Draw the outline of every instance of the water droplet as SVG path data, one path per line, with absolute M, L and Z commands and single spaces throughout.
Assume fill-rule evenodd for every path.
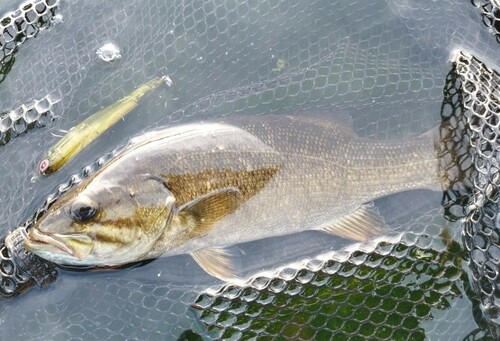
M 96 51 L 97 56 L 102 60 L 106 62 L 112 62 L 116 60 L 121 58 L 120 50 L 115 44 L 111 43 L 107 43 L 103 45 Z
M 64 19 L 62 15 L 61 14 L 57 14 L 52 18 L 52 22 L 55 24 L 59 24 L 63 23 L 63 19 Z

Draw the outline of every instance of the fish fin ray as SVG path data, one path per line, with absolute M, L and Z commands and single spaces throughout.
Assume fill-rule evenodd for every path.
M 383 234 L 387 230 L 384 218 L 379 213 L 372 203 L 360 206 L 357 210 L 327 226 L 320 229 L 322 231 L 326 233 L 342 237 L 343 238 L 359 241 L 365 241 Z
M 233 257 L 232 252 L 225 248 L 219 247 L 212 247 L 194 251 L 191 255 L 196 262 L 204 271 L 213 276 L 226 282 L 232 280 L 236 279 L 236 276 L 234 274 L 234 265 L 232 259 Z
M 195 235 L 203 235 L 209 229 L 219 220 L 232 213 L 240 206 L 242 198 L 241 192 L 235 188 L 229 187 L 210 192 L 198 198 L 179 207 L 178 213 L 181 218 L 188 219 L 194 222 L 194 225 L 192 231 Z

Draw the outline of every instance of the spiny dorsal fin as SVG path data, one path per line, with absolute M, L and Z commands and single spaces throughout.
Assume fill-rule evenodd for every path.
M 174 195 L 178 204 L 181 205 L 187 203 L 196 198 L 216 190 L 230 187 L 237 188 L 240 192 L 244 200 L 247 200 L 259 192 L 274 176 L 281 168 L 278 164 L 250 170 L 220 169 L 208 169 L 195 173 L 173 174 L 163 174 L 161 175 L 165 180 L 169 189 Z
M 227 249 L 218 247 L 212 247 L 198 250 L 190 254 L 193 258 L 201 268 L 209 274 L 224 281 L 229 281 L 235 278 L 231 252 L 230 253 Z
M 237 188 L 225 188 L 210 192 L 178 208 L 177 216 L 185 226 L 190 226 L 189 231 L 190 237 L 195 237 L 206 234 L 213 224 L 228 215 L 234 212 L 240 205 L 242 201 L 242 194 Z
M 373 204 L 367 204 L 361 206 L 352 213 L 338 220 L 334 223 L 326 227 L 320 229 L 321 231 L 348 239 L 359 241 L 365 241 L 383 234 L 386 229 L 383 217 L 378 213 Z

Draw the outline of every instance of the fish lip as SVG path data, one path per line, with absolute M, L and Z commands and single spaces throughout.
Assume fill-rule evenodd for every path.
M 54 247 L 58 250 L 81 260 L 82 258 L 78 254 L 75 249 L 62 240 L 62 239 L 59 235 L 41 231 L 35 228 L 30 230 L 28 234 L 28 238 L 25 242 L 25 246 L 27 250 L 33 249 L 35 245 L 45 250 Z

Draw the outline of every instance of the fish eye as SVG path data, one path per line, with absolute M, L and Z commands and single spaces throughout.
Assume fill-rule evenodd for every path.
M 70 214 L 71 218 L 77 221 L 82 222 L 87 221 L 94 217 L 97 212 L 96 206 L 90 199 L 86 198 L 82 198 L 72 203 L 69 214 Z

